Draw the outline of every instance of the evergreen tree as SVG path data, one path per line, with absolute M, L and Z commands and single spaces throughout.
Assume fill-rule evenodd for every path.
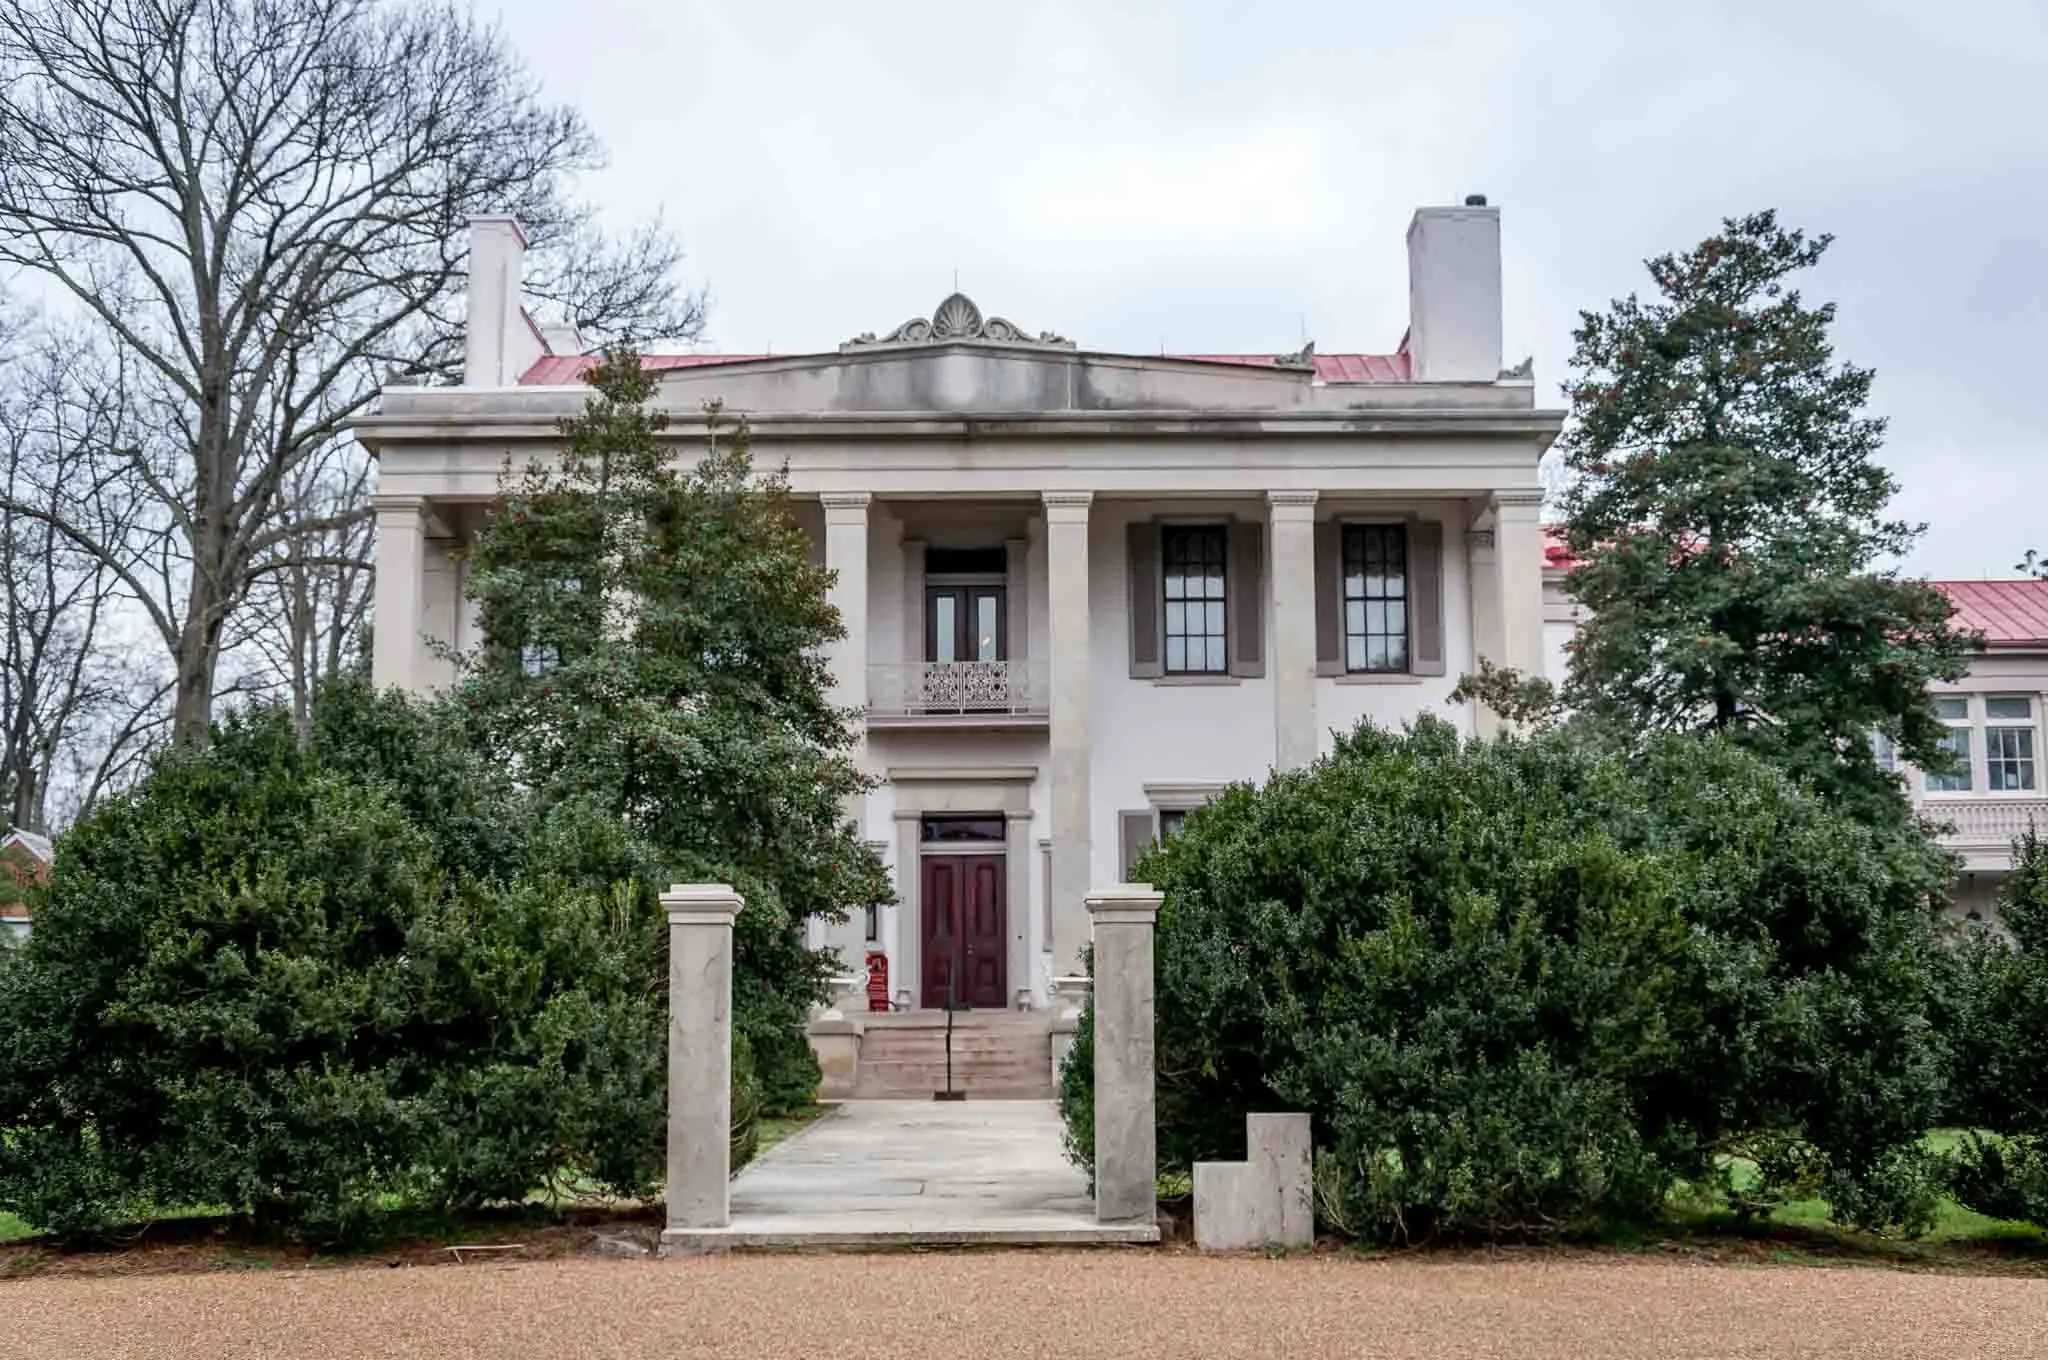
M 727 433 L 711 407 L 703 459 L 686 467 L 663 437 L 667 418 L 650 406 L 657 384 L 632 353 L 611 352 L 586 376 L 594 390 L 581 416 L 562 422 L 562 457 L 506 474 L 502 499 L 474 544 L 469 592 L 479 605 L 481 645 L 462 662 L 462 694 L 487 745 L 549 804 L 582 804 L 619 819 L 645 844 L 665 881 L 729 881 L 747 898 L 735 938 L 735 1027 L 749 1039 L 770 1107 L 808 1099 L 817 1077 L 802 1029 L 829 969 L 825 956 L 804 946 L 805 921 L 890 900 L 884 869 L 841 810 L 864 780 L 850 759 L 850 715 L 830 705 L 821 648 L 843 629 L 826 596 L 829 574 L 811 561 L 780 478 L 754 476 L 744 425 Z
M 1897 483 L 1875 460 L 1886 424 L 1864 412 L 1873 371 L 1835 362 L 1830 336 L 1834 305 L 1807 306 L 1787 280 L 1818 261 L 1832 238 L 1784 228 L 1767 212 L 1732 220 L 1693 250 L 1648 261 L 1657 296 L 1616 301 L 1604 314 L 1582 313 L 1569 387 L 1574 419 L 1559 446 L 1575 479 L 1563 495 L 1564 534 L 1577 563 L 1567 587 L 1591 612 L 1573 645 L 1565 699 L 1576 711 L 1625 731 L 1716 730 L 1765 755 L 1821 791 L 1889 816 L 1903 810 L 1897 780 L 1881 768 L 1870 738 L 1883 732 L 1906 760 L 1946 769 L 1927 684 L 1961 676 L 1972 640 L 1952 627 L 1947 598 L 1923 582 L 1900 578 L 1894 564 L 1922 530 L 1884 515 Z

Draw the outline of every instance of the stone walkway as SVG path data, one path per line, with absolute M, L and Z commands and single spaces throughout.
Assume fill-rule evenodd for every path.
M 925 1244 L 1062 1244 L 1156 1242 L 1156 1224 L 1098 1226 L 1085 1177 L 1062 1155 L 1062 1124 L 1052 1102 L 1039 1100 L 938 1101 L 926 1100 L 851 1100 L 745 1167 L 732 1183 L 732 1227 L 694 1234 L 684 1248 L 713 1251 L 749 1247 L 862 1247 Z

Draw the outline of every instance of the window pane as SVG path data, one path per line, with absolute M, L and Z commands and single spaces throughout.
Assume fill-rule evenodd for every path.
M 1928 790 L 1934 792 L 1948 792 L 1969 791 L 1973 788 L 1970 764 L 1970 728 L 1955 728 L 1937 744 L 1942 748 L 1955 754 L 1955 773 L 1943 774 L 1929 773 L 1926 778 Z
M 2032 716 L 2032 703 L 2028 697 L 1990 697 L 1985 700 L 1987 719 L 2007 719 L 2030 720 Z
M 976 598 L 977 626 L 977 660 L 992 661 L 999 658 L 999 648 L 998 599 L 993 593 L 983 593 Z
M 1347 669 L 1355 671 L 1404 671 L 1408 665 L 1406 546 L 1406 530 L 1398 525 L 1348 525 L 1343 528 L 1345 656 Z
M 1967 698 L 1960 696 L 1936 697 L 1934 702 L 1936 716 L 1945 720 L 1963 720 L 1968 718 L 1968 705 Z
M 1872 733 L 1871 740 L 1874 757 L 1879 768 L 1888 772 L 1895 771 L 1897 764 L 1897 756 L 1895 740 L 1889 735 L 1881 731 Z
M 950 662 L 957 660 L 958 602 L 954 595 L 942 594 L 934 598 L 934 654 L 937 661 Z
M 2009 727 L 1993 727 L 1986 732 L 1987 785 L 1991 791 L 2030 791 L 2034 786 L 2034 734 L 2031 728 Z
M 1165 610 L 1166 670 L 1170 673 L 1221 673 L 1227 671 L 1227 585 L 1226 581 L 1227 531 L 1214 526 L 1167 526 L 1162 535 Z
M 1164 809 L 1158 814 L 1160 839 L 1168 839 L 1179 835 L 1184 827 L 1187 814 L 1185 809 Z

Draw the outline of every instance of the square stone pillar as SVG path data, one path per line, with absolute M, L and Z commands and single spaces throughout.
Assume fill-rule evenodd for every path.
M 687 1243 L 693 1230 L 720 1229 L 729 1226 L 731 1040 L 733 924 L 744 902 L 728 885 L 674 885 L 660 898 L 668 914 L 670 958 L 668 1115 L 665 1246 Z
M 370 498 L 376 526 L 372 678 L 376 688 L 395 687 L 412 693 L 422 687 L 423 632 L 425 600 L 425 502 L 419 497 L 377 495 Z
M 1275 729 L 1275 768 L 1284 771 L 1306 766 L 1316 758 L 1319 733 L 1316 714 L 1315 676 L 1316 672 L 1314 515 L 1317 492 L 1288 490 L 1268 492 Z
M 1050 825 L 1052 840 L 1052 950 L 1055 975 L 1080 973 L 1089 933 L 1084 903 L 1091 883 L 1090 692 L 1092 683 L 1090 653 L 1089 492 L 1045 492 L 1044 499 L 1047 542 L 1047 589 L 1050 642 L 1049 707 Z
M 856 711 L 854 742 L 847 754 L 857 767 L 865 771 L 867 750 L 865 716 L 869 701 L 869 523 L 872 495 L 864 493 L 825 493 L 821 497 L 825 521 L 825 565 L 836 575 L 828 597 L 840 616 L 846 636 L 827 647 L 827 665 L 833 681 L 832 703 Z M 841 973 L 859 969 L 865 952 L 863 922 L 852 920 L 825 924 L 824 941 L 838 956 Z M 848 798 L 844 813 L 866 837 L 866 794 L 857 793 Z
M 1145 884 L 1120 884 L 1096 890 L 1086 898 L 1094 929 L 1094 1167 L 1097 1222 L 1153 1224 L 1156 1216 L 1156 1134 L 1154 933 L 1162 895 Z

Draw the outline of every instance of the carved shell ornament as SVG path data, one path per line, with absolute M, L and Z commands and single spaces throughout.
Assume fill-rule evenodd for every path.
M 920 317 L 909 320 L 879 338 L 872 332 L 866 332 L 846 342 L 842 350 L 869 346 L 978 341 L 1070 349 L 1075 347 L 1073 342 L 1051 332 L 1041 332 L 1033 337 L 1005 318 L 984 315 L 977 305 L 963 293 L 955 292 L 944 299 L 929 318 Z

